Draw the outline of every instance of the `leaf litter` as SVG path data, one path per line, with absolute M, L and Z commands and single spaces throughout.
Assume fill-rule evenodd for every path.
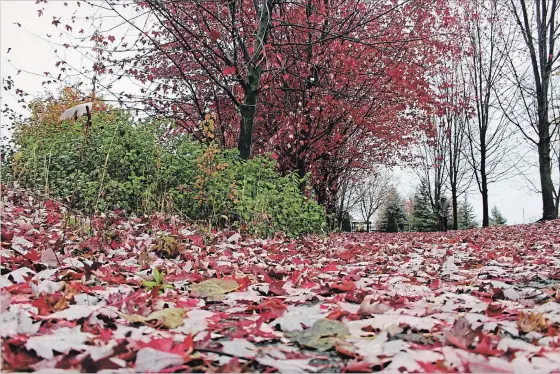
M 525 372 L 551 373 L 560 371 L 560 221 L 442 233 L 345 233 L 289 239 L 279 235 L 270 239 L 249 238 L 235 232 L 204 232 L 174 217 L 159 216 L 128 218 L 118 212 L 87 218 L 73 215 L 62 205 L 4 187 L 1 216 L 0 314 L 3 370 L 51 372 L 62 369 L 80 372 L 115 371 L 151 372 L 216 371 L 339 372 L 348 371 L 421 372 Z M 162 238 L 172 238 L 173 250 L 161 250 Z

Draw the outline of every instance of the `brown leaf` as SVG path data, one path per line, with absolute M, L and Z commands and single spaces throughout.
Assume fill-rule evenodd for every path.
M 462 317 L 455 321 L 451 329 L 444 332 L 445 337 L 449 343 L 459 348 L 466 349 L 473 343 L 476 336 L 478 332 L 471 328 L 469 321 L 466 318 Z
M 492 288 L 492 299 L 495 300 L 504 300 L 505 298 L 505 296 L 503 290 L 499 288 Z
M 542 313 L 533 313 L 533 312 L 526 314 L 521 312 L 518 319 L 517 324 L 520 331 L 527 333 L 534 331 L 537 332 L 543 332 L 547 330 L 548 326 L 547 322 Z
M 58 301 L 52 308 L 55 311 L 59 311 L 67 308 L 68 304 L 68 302 L 64 296 L 61 296 Z

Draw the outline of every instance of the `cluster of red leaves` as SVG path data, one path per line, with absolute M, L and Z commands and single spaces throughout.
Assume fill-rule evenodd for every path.
M 56 202 L 37 199 L 14 190 L 4 189 L 2 206 L 0 300 L 0 334 L 2 338 L 2 363 L 4 370 L 37 370 L 70 369 L 88 372 L 262 371 L 299 372 L 305 371 L 468 372 L 558 372 L 560 368 L 560 255 L 560 221 L 450 233 L 345 234 L 289 240 L 280 236 L 266 240 L 243 238 L 234 233 L 203 234 L 171 217 L 125 218 L 116 213 L 92 219 L 72 217 Z M 165 272 L 165 282 L 173 287 L 146 287 L 145 282 L 154 280 L 153 268 Z M 223 281 L 202 292 L 199 284 L 211 279 Z M 225 290 L 221 284 L 236 285 Z

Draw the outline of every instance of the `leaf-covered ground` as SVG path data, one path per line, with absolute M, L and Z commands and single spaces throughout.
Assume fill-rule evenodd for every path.
M 231 232 L 204 234 L 172 218 L 126 219 L 114 213 L 91 220 L 73 217 L 55 202 L 36 199 L 14 190 L 4 189 L 1 232 L 0 331 L 2 338 L 2 369 L 53 372 L 55 368 L 86 372 L 238 372 L 242 371 L 319 372 L 508 372 L 539 373 L 560 372 L 560 221 L 450 233 L 340 234 L 322 238 L 253 240 Z

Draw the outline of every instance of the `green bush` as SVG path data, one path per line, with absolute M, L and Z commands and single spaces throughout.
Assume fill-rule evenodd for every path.
M 64 129 L 48 135 L 35 136 L 31 134 L 18 137 L 17 152 L 13 155 L 12 166 L 13 178 L 27 188 L 46 189 L 51 195 L 65 200 L 87 213 L 118 209 L 137 214 L 149 214 L 155 212 L 179 213 L 191 219 L 208 222 L 214 226 L 236 226 L 253 234 L 266 235 L 281 231 L 291 236 L 320 231 L 325 223 L 324 209 L 314 201 L 306 199 L 299 190 L 299 180 L 295 174 L 280 176 L 275 170 L 275 160 L 266 156 L 257 156 L 248 161 L 240 160 L 236 150 L 222 150 L 204 145 L 185 135 L 164 136 L 164 129 L 151 122 L 134 124 L 126 113 L 100 113 L 93 115 L 91 132 L 85 137 L 79 124 L 66 124 Z

